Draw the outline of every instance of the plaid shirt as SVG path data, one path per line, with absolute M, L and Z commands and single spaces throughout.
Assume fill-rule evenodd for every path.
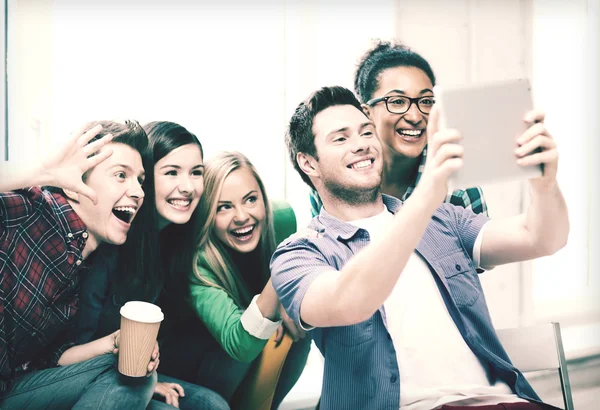
M 0 193 L 0 396 L 7 390 L 11 381 L 18 373 L 55 366 L 63 352 L 73 344 L 67 341 L 72 318 L 77 310 L 79 277 L 77 271 L 82 262 L 82 252 L 88 235 L 84 224 L 66 200 L 61 194 L 44 191 L 37 186 L 24 190 Z
M 488 216 L 488 210 L 487 205 L 485 202 L 482 189 L 478 187 L 475 187 L 464 190 L 456 190 L 452 192 L 446 197 L 445 202 L 471 210 L 477 214 L 482 214 Z M 421 177 L 424 169 L 427 152 L 427 147 L 425 147 L 422 154 L 421 161 L 419 165 L 417 176 L 413 185 L 409 187 L 401 199 L 403 202 L 407 200 L 413 192 Z M 312 217 L 319 215 L 322 203 L 318 194 L 315 190 L 312 190 L 310 194 L 311 210 Z

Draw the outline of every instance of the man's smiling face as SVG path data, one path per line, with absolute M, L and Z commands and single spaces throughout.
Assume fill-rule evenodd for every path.
M 110 157 L 94 167 L 87 175 L 85 183 L 96 192 L 99 202 L 95 205 L 85 196 L 79 195 L 77 203 L 73 205 L 77 213 L 87 227 L 89 236 L 88 242 L 92 241 L 94 247 L 103 242 L 119 245 L 125 242 L 132 221 L 143 202 L 144 194 L 141 185 L 144 179 L 144 170 L 139 152 L 126 144 L 113 142 L 106 145 L 103 149 L 112 149 L 113 153 Z
M 327 108 L 316 115 L 313 124 L 313 131 L 318 160 L 313 162 L 318 175 L 324 188 L 336 197 L 349 202 L 361 202 L 370 200 L 374 193 L 379 192 L 382 171 L 381 146 L 375 130 L 374 124 L 358 109 L 351 105 L 336 105 Z

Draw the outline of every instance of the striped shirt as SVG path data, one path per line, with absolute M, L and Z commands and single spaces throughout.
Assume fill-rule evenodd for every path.
M 494 330 L 478 276 L 474 267 L 472 251 L 477 237 L 483 225 L 489 220 L 486 216 L 449 204 L 443 204 L 436 211 L 415 251 L 427 262 L 450 315 L 468 346 L 483 364 L 490 381 L 501 380 L 508 384 L 514 393 L 526 400 L 539 401 L 539 398 L 520 372 L 512 365 Z M 400 401 L 400 373 L 392 340 L 387 328 L 385 310 L 382 305 L 369 320 L 354 325 L 313 329 L 309 332 L 325 359 L 321 410 L 340 409 L 398 410 Z M 334 269 L 339 270 L 359 251 L 369 244 L 369 232 L 350 224 L 340 221 L 321 209 L 320 215 L 312 220 L 310 227 L 322 233 L 319 238 L 295 238 L 281 244 L 273 256 L 271 263 L 272 282 L 281 302 L 291 318 L 300 324 L 300 308 L 304 296 L 313 280 L 322 273 Z M 394 214 L 401 208 L 401 201 L 385 195 L 383 199 L 388 210 Z
M 459 189 L 452 192 L 447 195 L 445 202 L 468 209 L 472 210 L 474 213 L 488 215 L 488 208 L 484 198 L 482 189 L 479 187 L 473 187 L 463 190 Z M 422 153 L 421 160 L 418 169 L 417 175 L 413 185 L 409 187 L 401 199 L 402 201 L 406 201 L 413 192 L 421 177 L 424 169 L 427 155 L 427 147 L 425 147 Z M 318 194 L 315 190 L 311 190 L 310 197 L 311 209 L 311 213 L 313 217 L 318 215 L 322 206 L 322 202 Z

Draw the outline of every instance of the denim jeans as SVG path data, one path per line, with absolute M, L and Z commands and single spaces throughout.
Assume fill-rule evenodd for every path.
M 145 409 L 152 397 L 157 378 L 156 373 L 149 377 L 131 378 L 120 375 L 116 367 L 116 357 L 110 353 L 86 361 L 66 366 L 31 372 L 15 379 L 8 390 L 0 400 L 0 408 L 15 410 L 55 409 L 92 410 L 109 409 L 114 410 Z
M 171 376 L 198 384 L 218 393 L 229 402 L 254 362 L 246 363 L 237 361 L 230 357 L 213 338 L 209 336 L 199 340 L 196 336 L 187 335 L 188 337 L 179 339 L 172 343 L 163 345 L 161 351 L 161 367 L 163 371 Z M 276 409 L 298 380 L 305 366 L 311 343 L 310 337 L 306 337 L 293 344 L 286 358 L 274 395 L 272 409 Z
M 182 410 L 230 410 L 228 403 L 217 393 L 204 387 L 200 386 L 167 376 L 158 373 L 158 382 L 177 383 L 183 387 L 185 396 L 179 398 L 179 408 Z M 149 410 L 161 410 L 174 409 L 174 407 L 155 397 L 150 403 L 147 408 Z

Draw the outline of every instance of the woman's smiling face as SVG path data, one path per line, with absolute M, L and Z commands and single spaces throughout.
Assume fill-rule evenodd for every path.
M 175 149 L 155 163 L 154 169 L 156 200 L 156 207 L 159 217 L 159 228 L 161 229 L 170 224 L 184 224 L 189 221 L 196 207 L 203 192 L 204 186 L 203 176 L 204 170 L 203 160 L 200 148 L 197 144 L 186 144 Z
M 241 253 L 249 253 L 256 249 L 259 243 L 265 222 L 266 213 L 263 195 L 254 175 L 249 169 L 242 167 L 233 171 L 226 177 L 218 200 L 214 229 L 219 240 L 229 247 Z

